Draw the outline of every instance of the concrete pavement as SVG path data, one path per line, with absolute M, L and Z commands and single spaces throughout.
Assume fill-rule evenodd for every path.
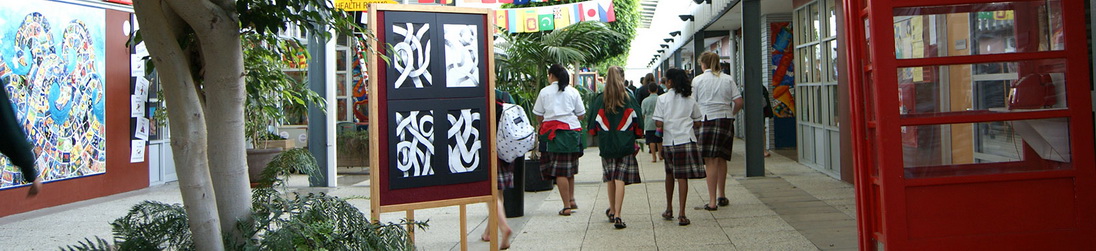
M 676 221 L 665 221 L 659 215 L 666 208 L 663 163 L 651 163 L 650 154 L 639 154 L 643 183 L 627 185 L 622 218 L 629 227 L 618 231 L 605 217 L 603 212 L 608 206 L 605 184 L 601 182 L 600 159 L 596 148 L 590 148 L 580 160 L 580 170 L 576 178 L 576 198 L 579 208 L 570 216 L 557 216 L 562 204 L 557 191 L 527 192 L 525 200 L 525 216 L 508 219 L 514 231 L 511 250 L 856 250 L 855 203 L 852 185 L 837 180 L 801 165 L 778 154 L 766 159 L 767 178 L 744 178 L 743 153 L 744 143 L 737 139 L 734 157 L 730 164 L 727 192 L 732 204 L 715 211 L 689 210 L 685 213 L 693 222 L 688 226 L 678 226 Z M 0 250 L 53 250 L 93 236 L 109 238 L 110 230 L 109 222 L 125 214 L 132 205 L 144 200 L 181 203 L 177 184 L 170 183 L 136 191 L 0 218 Z M 459 218 L 457 206 L 416 211 L 416 220 L 429 220 L 430 228 L 416 232 L 416 246 L 422 250 L 459 250 Z M 368 215 L 369 180 L 367 175 L 340 175 L 337 188 L 308 188 L 305 177 L 294 177 L 290 183 L 290 190 L 324 192 L 345 198 Z M 468 205 L 469 250 L 487 250 L 488 244 L 478 240 L 486 224 L 486 205 Z M 706 185 L 703 179 L 689 181 L 689 207 L 707 203 Z M 382 221 L 400 221 L 404 213 L 382 214 Z

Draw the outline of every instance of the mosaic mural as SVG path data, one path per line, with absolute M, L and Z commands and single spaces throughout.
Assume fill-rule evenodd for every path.
M 104 10 L 46 1 L 3 1 L 0 5 L 0 86 L 9 92 L 17 118 L 34 147 L 36 167 L 45 181 L 58 180 L 105 173 L 106 169 L 105 139 L 104 52 Z M 0 190 L 23 185 L 22 173 L 5 157 L 0 157 Z

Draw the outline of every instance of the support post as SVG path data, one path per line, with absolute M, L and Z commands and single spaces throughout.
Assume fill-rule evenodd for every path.
M 317 161 L 317 165 L 321 170 L 321 177 L 310 177 L 309 185 L 313 187 L 335 186 L 334 149 L 333 139 L 334 131 L 334 117 L 329 114 L 335 108 L 334 104 L 334 86 L 328 84 L 329 72 L 333 73 L 330 63 L 335 58 L 327 53 L 334 53 L 334 41 L 326 41 L 316 35 L 311 35 L 308 40 L 307 48 L 311 56 L 308 67 L 308 77 L 310 89 L 324 97 L 326 102 L 327 112 L 322 110 L 314 104 L 309 104 L 308 122 L 308 139 L 309 151 Z
M 703 31 L 698 31 L 696 35 L 694 35 L 693 43 L 692 44 L 694 53 L 693 60 L 695 62 L 691 62 L 693 66 L 693 73 L 695 77 L 704 72 L 701 68 L 698 60 L 701 53 L 707 51 L 704 47 L 704 43 L 707 36 L 707 32 Z
M 673 68 L 683 69 L 682 57 L 681 52 L 683 48 L 679 48 L 673 52 L 673 57 L 674 63 L 672 67 Z
M 742 0 L 743 43 L 744 89 L 744 107 L 745 111 L 746 173 L 746 177 L 765 177 L 765 172 L 763 152 L 764 146 L 764 118 L 762 112 L 764 104 L 761 90 L 762 72 L 761 66 L 762 62 L 762 53 L 769 52 L 762 47 L 761 35 L 762 21 L 760 15 L 760 0 Z

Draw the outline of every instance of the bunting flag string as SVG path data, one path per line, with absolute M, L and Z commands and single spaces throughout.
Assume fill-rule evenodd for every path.
M 615 10 L 612 0 L 595 0 L 582 2 L 550 6 L 538 7 L 504 9 L 496 10 L 496 25 L 500 28 L 513 33 L 548 31 L 562 28 L 575 23 L 587 21 L 612 22 L 616 21 Z M 516 4 L 527 4 L 531 1 L 536 3 L 538 0 L 481 0 L 485 2 L 490 1 L 500 3 L 512 2 Z M 543 2 L 548 0 L 539 0 Z

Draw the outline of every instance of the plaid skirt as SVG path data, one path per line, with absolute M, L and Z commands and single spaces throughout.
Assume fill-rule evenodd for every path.
M 582 155 L 582 153 L 560 153 L 546 152 L 541 156 L 540 171 L 541 169 L 542 179 L 549 180 L 559 177 L 572 177 L 578 173 L 578 160 Z
M 732 155 L 732 151 L 734 132 L 734 119 L 717 119 L 715 120 L 703 121 L 700 128 L 697 132 L 697 138 L 702 158 L 722 158 L 726 160 L 730 160 Z
M 496 159 L 498 168 L 497 171 L 497 189 L 502 190 L 514 188 L 514 178 L 513 165 L 504 161 L 500 159 Z
M 634 154 L 619 158 L 610 158 L 602 157 L 603 173 L 603 182 L 607 182 L 615 180 L 621 180 L 626 185 L 637 183 L 641 183 L 638 163 Z
M 698 145 L 693 142 L 684 144 L 671 146 L 664 146 L 663 155 L 666 175 L 672 175 L 674 179 L 698 179 L 706 177 L 706 173 L 704 163 L 699 151 Z

